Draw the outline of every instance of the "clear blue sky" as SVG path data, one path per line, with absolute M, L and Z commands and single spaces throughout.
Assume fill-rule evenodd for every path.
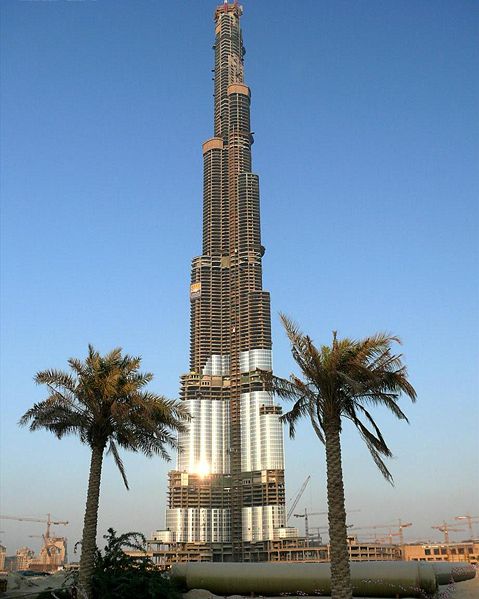
M 246 81 L 252 88 L 253 160 L 261 181 L 265 287 L 272 295 L 275 371 L 284 376 L 294 367 L 276 314 L 287 312 L 319 343 L 329 342 L 332 329 L 356 338 L 382 329 L 402 336 L 406 363 L 419 396 L 415 406 L 404 404 L 412 425 L 395 422 L 387 412 L 376 414 L 396 457 L 390 465 L 397 486 L 384 482 L 355 432 L 346 427 L 343 437 L 346 493 L 349 509 L 362 509 L 350 519 L 357 526 L 403 519 L 415 522 L 405 538 L 441 539 L 430 526 L 468 511 L 479 516 L 478 377 L 478 209 L 479 107 L 478 62 L 479 5 L 473 1 L 245 0 Z M 189 309 L 188 290 L 190 259 L 201 252 L 202 142 L 212 135 L 213 0 L 185 1 L 172 0 L 26 1 L 2 1 L 2 334 L 1 511 L 17 515 L 52 514 L 71 521 L 67 534 L 72 543 L 80 538 L 89 455 L 76 439 L 59 441 L 47 433 L 30 433 L 15 426 L 21 414 L 45 393 L 32 382 L 36 370 L 65 366 L 69 356 L 84 357 L 89 341 L 103 352 L 119 345 L 130 353 L 142 355 L 144 368 L 155 373 L 154 390 L 176 398 L 179 375 L 188 368 Z M 126 492 L 110 458 L 105 462 L 98 532 L 109 527 L 147 532 L 163 526 L 168 464 L 125 454 L 132 491 Z M 288 497 L 292 496 L 309 473 L 313 478 L 297 509 L 326 510 L 324 452 L 305 424 L 294 442 L 286 441 Z M 22 543 L 38 547 L 39 541 L 26 535 L 42 532 L 42 526 L 0 521 L 9 555 Z

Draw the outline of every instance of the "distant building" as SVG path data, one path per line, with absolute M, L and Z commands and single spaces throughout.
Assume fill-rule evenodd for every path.
M 30 569 L 38 571 L 49 572 L 54 572 L 62 568 L 67 561 L 67 542 L 65 537 L 45 537 L 43 546 L 41 548 L 38 558 L 32 560 L 30 564 Z
M 402 548 L 403 559 L 409 561 L 439 561 L 462 562 L 468 562 L 474 564 L 479 564 L 479 540 L 473 541 L 466 541 L 458 543 L 440 544 L 432 544 L 428 543 L 412 544 L 403 545 Z
M 15 570 L 25 570 L 29 569 L 31 563 L 35 556 L 35 552 L 30 548 L 25 546 L 18 549 L 16 553 L 16 557 Z
M 5 567 L 6 547 L 2 545 L 0 545 L 0 571 L 4 571 Z
M 16 569 L 16 564 L 17 562 L 16 555 L 12 555 L 8 556 L 8 554 L 5 558 L 4 569 L 4 571 L 9 572 L 14 572 Z

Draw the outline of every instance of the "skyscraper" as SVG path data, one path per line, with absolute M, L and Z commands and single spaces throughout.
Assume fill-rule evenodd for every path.
M 244 49 L 240 24 L 242 6 L 226 2 L 215 10 L 214 136 L 203 144 L 204 170 L 203 205 L 203 254 L 193 259 L 190 290 L 191 314 L 190 369 L 181 379 L 181 397 L 187 404 L 192 418 L 187 432 L 181 435 L 177 469 L 169 474 L 167 526 L 174 540 L 181 543 L 203 543 L 213 548 L 213 558 L 220 561 L 249 559 L 252 547 L 274 538 L 277 529 L 285 526 L 283 437 L 280 419 L 281 410 L 265 387 L 259 370 L 272 371 L 270 295 L 262 289 L 262 259 L 265 250 L 261 244 L 260 229 L 259 179 L 252 171 L 251 147 L 254 140 L 250 125 L 250 89 L 244 84 L 243 69 Z

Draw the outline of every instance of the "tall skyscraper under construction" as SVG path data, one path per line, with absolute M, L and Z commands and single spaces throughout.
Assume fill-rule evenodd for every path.
M 262 289 L 262 258 L 264 251 L 260 236 L 259 180 L 252 170 L 251 148 L 253 140 L 250 124 L 250 89 L 244 84 L 243 67 L 244 50 L 240 22 L 242 6 L 226 2 L 215 10 L 214 136 L 203 144 L 204 168 L 203 206 L 203 254 L 193 259 L 190 290 L 191 314 L 190 369 L 181 379 L 181 397 L 187 404 L 192 418 L 187 432 L 181 435 L 177 469 L 169 473 L 169 492 L 166 524 L 172 539 L 178 543 L 204 544 L 212 549 L 212 558 L 219 561 L 253 559 L 254 548 L 276 537 L 278 530 L 285 526 L 283 435 L 279 418 L 281 410 L 264 386 L 259 370 L 272 371 L 270 295 Z

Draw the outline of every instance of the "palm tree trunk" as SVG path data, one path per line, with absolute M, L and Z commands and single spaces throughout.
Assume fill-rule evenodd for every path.
M 92 593 L 92 577 L 94 565 L 94 558 L 96 547 L 96 542 L 98 511 L 102 465 L 104 449 L 104 446 L 93 446 L 92 451 L 87 496 L 82 539 L 79 580 L 80 591 L 86 599 L 91 599 Z
M 331 572 L 331 599 L 351 599 L 352 595 L 347 537 L 346 518 L 341 457 L 340 434 L 340 421 L 338 417 L 328 422 L 324 421 L 327 474 L 328 519 L 329 525 Z

